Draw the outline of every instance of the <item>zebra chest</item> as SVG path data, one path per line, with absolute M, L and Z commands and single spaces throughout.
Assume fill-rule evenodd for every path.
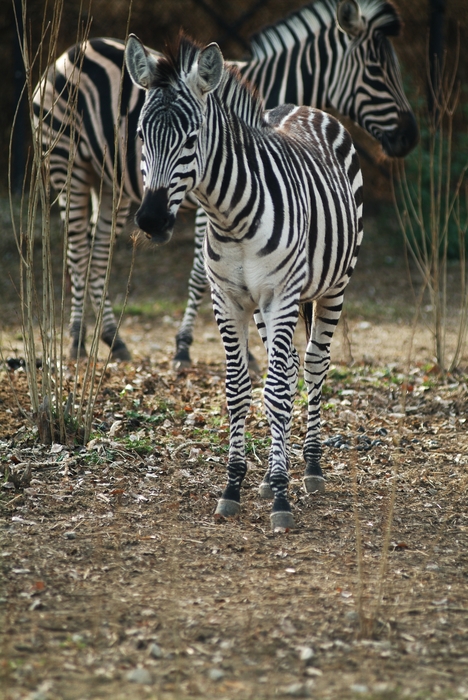
M 210 246 L 210 241 L 207 236 L 205 257 L 208 276 L 210 283 L 222 289 L 223 295 L 228 296 L 240 307 L 253 310 L 256 306 L 262 307 L 277 294 L 281 294 L 281 290 L 287 283 L 283 275 L 276 273 L 278 261 L 284 254 L 277 255 L 273 254 L 265 257 L 258 254 L 258 245 L 228 243 Z

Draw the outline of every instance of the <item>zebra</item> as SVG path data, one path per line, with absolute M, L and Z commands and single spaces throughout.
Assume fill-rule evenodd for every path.
M 89 286 L 93 306 L 97 308 L 102 297 L 106 267 L 110 252 L 110 230 L 113 210 L 117 209 L 115 224 L 116 236 L 120 233 L 128 217 L 131 204 L 141 202 L 143 188 L 139 169 L 140 145 L 134 135 L 145 95 L 131 81 L 123 66 L 124 42 L 100 38 L 71 47 L 50 68 L 36 90 L 34 98 L 35 117 L 43 132 L 43 148 L 50 151 L 50 181 L 58 192 L 61 215 L 68 232 L 67 253 L 72 295 L 70 329 L 71 339 L 70 358 L 86 355 L 83 313 L 87 263 L 91 254 Z M 332 108 L 355 121 L 380 142 L 385 153 L 393 157 L 403 157 L 417 144 L 418 136 L 416 121 L 404 93 L 399 66 L 389 37 L 399 35 L 401 23 L 395 6 L 383 0 L 315 0 L 277 23 L 259 32 L 251 41 L 252 56 L 248 61 L 234 62 L 245 79 L 255 86 L 269 109 L 287 101 L 322 108 Z M 176 338 L 175 366 L 189 365 L 194 322 L 207 286 L 203 257 L 203 243 L 206 221 L 204 210 L 198 209 L 195 221 L 195 255 L 189 280 L 188 301 Z M 102 339 L 112 346 L 113 358 L 128 360 L 130 354 L 124 342 L 116 333 L 117 324 L 110 302 L 106 298 L 102 322 Z M 115 162 L 120 191 L 118 204 L 114 200 Z M 114 127 L 117 123 L 119 135 L 116 154 Z M 69 180 L 69 196 L 66 189 L 67 176 Z
M 286 104 L 267 112 L 234 68 L 225 64 L 217 43 L 202 48 L 182 35 L 177 50 L 156 62 L 135 35 L 130 35 L 126 49 L 126 64 L 133 81 L 147 91 L 137 130 L 142 142 L 143 199 L 135 217 L 136 224 L 157 244 L 167 243 L 172 235 L 176 215 L 187 193 L 193 192 L 208 216 L 204 245 L 205 260 L 215 316 L 226 354 L 226 394 L 230 425 L 228 480 L 215 512 L 217 518 L 236 516 L 240 511 L 240 489 L 247 470 L 245 447 L 245 422 L 251 402 L 251 381 L 248 369 L 248 327 L 252 313 L 267 351 L 268 367 L 264 390 L 264 402 L 271 433 L 271 445 L 267 470 L 259 494 L 273 498 L 271 524 L 273 529 L 295 527 L 288 496 L 288 446 L 292 421 L 292 407 L 298 379 L 299 355 L 292 342 L 301 307 L 309 328 L 309 340 L 304 359 L 304 374 L 308 391 L 307 433 L 303 450 L 306 465 L 304 483 L 307 492 L 324 491 L 324 478 L 320 463 L 320 405 L 322 384 L 329 367 L 331 339 L 341 313 L 344 292 L 355 266 L 362 239 L 362 177 L 358 156 L 349 133 L 334 117 L 314 108 Z

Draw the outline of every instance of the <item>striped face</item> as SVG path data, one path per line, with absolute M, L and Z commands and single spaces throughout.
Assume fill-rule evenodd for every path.
M 330 87 L 329 97 L 331 105 L 342 113 L 347 115 L 376 138 L 381 144 L 386 154 L 393 157 L 403 157 L 414 148 L 419 138 L 418 129 L 413 113 L 404 92 L 399 65 L 392 45 L 387 35 L 399 34 L 400 23 L 393 7 L 383 3 L 375 2 L 373 12 L 371 7 L 363 8 L 363 15 L 359 17 L 359 26 L 354 35 L 342 32 L 339 38 L 343 52 L 341 67 Z M 367 8 L 367 19 L 365 14 Z
M 268 110 L 285 103 L 313 106 L 322 109 L 332 108 L 356 122 L 380 142 L 387 156 L 404 157 L 418 142 L 418 131 L 414 115 L 404 93 L 398 62 L 391 43 L 391 38 L 400 34 L 401 22 L 394 5 L 384 0 L 314 0 L 290 16 L 257 34 L 252 41 L 252 60 L 238 64 L 244 78 L 259 91 Z
M 186 195 L 195 188 L 201 176 L 203 149 L 199 148 L 198 135 L 204 119 L 203 101 L 197 99 L 181 85 L 176 88 L 169 86 L 148 91 L 139 122 L 138 134 L 142 141 L 142 159 L 141 163 L 144 187 L 144 195 L 141 205 L 136 214 L 136 223 L 146 233 L 147 237 L 158 243 L 165 243 L 171 238 L 177 212 Z

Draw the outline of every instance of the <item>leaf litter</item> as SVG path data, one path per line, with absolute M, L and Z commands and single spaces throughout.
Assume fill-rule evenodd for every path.
M 261 401 L 262 379 L 254 381 L 254 399 L 247 426 L 248 469 L 240 517 L 218 524 L 212 517 L 224 484 L 228 436 L 221 360 L 200 361 L 189 371 L 174 373 L 168 355 L 155 361 L 144 357 L 135 365 L 109 365 L 98 402 L 92 438 L 86 446 L 39 445 L 4 377 L 0 385 L 1 465 L 3 481 L 0 499 L 2 588 L 0 610 L 2 621 L 2 683 L 4 698 L 131 698 L 138 685 L 148 697 L 163 698 L 376 697 L 415 697 L 423 690 L 435 698 L 468 697 L 468 608 L 466 592 L 468 571 L 467 440 L 466 426 L 467 382 L 463 373 L 445 380 L 425 366 L 415 365 L 407 376 L 395 366 L 332 365 L 323 397 L 323 463 L 328 487 L 324 495 L 303 493 L 301 445 L 304 435 L 306 405 L 302 385 L 296 401 L 291 451 L 291 498 L 298 529 L 278 534 L 269 530 L 269 505 L 256 495 L 268 455 L 269 435 Z M 25 371 L 19 362 L 15 369 L 8 367 L 20 406 L 28 407 Z M 396 491 L 387 565 L 383 572 L 381 566 L 393 487 Z M 362 554 L 357 554 L 356 517 L 359 521 Z M 353 496 L 353 473 L 356 479 L 357 499 Z

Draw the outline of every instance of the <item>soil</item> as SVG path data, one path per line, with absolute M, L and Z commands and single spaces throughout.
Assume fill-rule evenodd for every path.
M 468 698 L 468 515 L 467 356 L 456 373 L 442 376 L 434 360 L 426 300 L 416 324 L 411 286 L 397 244 L 381 241 L 376 221 L 368 221 L 369 236 L 347 297 L 346 316 L 333 342 L 332 365 L 325 386 L 322 407 L 326 493 L 307 495 L 302 486 L 305 396 L 301 385 L 294 409 L 290 493 L 297 529 L 271 533 L 268 504 L 256 493 L 268 458 L 268 430 L 262 406 L 262 377 L 255 377 L 248 431 L 249 469 L 243 490 L 241 517 L 220 523 L 212 517 L 224 484 L 228 430 L 223 381 L 223 353 L 207 301 L 197 323 L 192 369 L 177 372 L 172 367 L 174 337 L 182 309 L 191 253 L 191 235 L 182 231 L 175 244 L 155 253 L 136 249 L 132 288 L 121 331 L 133 354 L 133 363 L 104 363 L 104 348 L 96 365 L 96 381 L 103 377 L 94 406 L 92 434 L 88 443 L 41 444 L 32 415 L 25 367 L 8 365 L 6 357 L 23 357 L 15 296 L 5 294 L 0 377 L 0 452 L 3 483 L 0 495 L 0 698 L 11 700 L 158 699 L 257 700 L 294 697 L 330 699 Z M 116 251 L 112 296 L 121 295 L 131 254 L 125 238 Z M 62 364 L 65 395 L 74 384 L 75 363 Z M 252 349 L 264 371 L 264 351 L 253 334 Z M 78 363 L 81 387 L 88 363 Z M 303 331 L 298 331 L 297 344 L 304 347 Z

